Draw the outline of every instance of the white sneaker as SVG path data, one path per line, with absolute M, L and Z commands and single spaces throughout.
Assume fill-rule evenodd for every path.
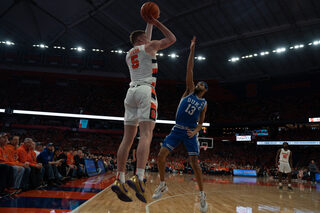
M 160 185 L 156 188 L 154 193 L 152 197 L 154 199 L 159 199 L 162 195 L 162 194 L 167 192 L 168 190 L 168 188 L 166 184 L 162 186 Z
M 206 201 L 206 197 L 205 193 L 201 194 L 200 195 L 200 209 L 201 213 L 206 213 L 208 210 L 208 203 Z

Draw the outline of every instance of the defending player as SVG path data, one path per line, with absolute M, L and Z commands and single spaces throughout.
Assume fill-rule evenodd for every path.
M 149 18 L 146 31 L 138 30 L 131 33 L 130 38 L 133 48 L 126 54 L 126 62 L 128 66 L 130 74 L 131 82 L 124 101 L 125 110 L 124 121 L 124 135 L 117 154 L 117 178 L 111 188 L 117 195 L 120 200 L 127 202 L 133 201 L 127 194 L 127 190 L 125 187 L 125 167 L 132 144 L 137 132 L 137 128 L 139 124 L 140 138 L 136 153 L 137 165 L 136 175 L 126 181 L 128 185 L 135 190 L 137 198 L 143 202 L 147 202 L 144 194 L 145 190 L 144 175 L 145 167 L 149 155 L 150 145 L 152 139 L 153 131 L 157 117 L 157 112 L 158 104 L 155 90 L 158 67 L 156 58 L 156 54 L 158 50 L 164 49 L 175 43 L 176 39 L 173 33 L 160 22 L 153 18 Z M 152 30 L 153 25 L 157 27 L 163 34 L 165 38 L 158 40 L 151 40 Z
M 187 65 L 186 84 L 186 90 L 183 95 L 177 110 L 176 117 L 176 123 L 171 132 L 165 139 L 160 150 L 158 157 L 158 166 L 160 177 L 160 184 L 156 189 L 153 195 L 153 199 L 157 199 L 161 197 L 163 193 L 167 192 L 168 188 L 165 182 L 165 168 L 166 158 L 170 152 L 174 149 L 183 141 L 185 146 L 188 150 L 189 160 L 194 172 L 200 191 L 200 208 L 201 212 L 207 212 L 208 208 L 208 205 L 206 201 L 206 196 L 203 190 L 203 184 L 201 168 L 198 162 L 198 158 L 200 151 L 199 143 L 197 139 L 198 132 L 201 130 L 207 108 L 207 103 L 203 96 L 207 91 L 208 89 L 207 83 L 200 81 L 195 87 L 193 80 L 194 53 L 196 38 L 193 36 L 190 47 L 190 52 Z

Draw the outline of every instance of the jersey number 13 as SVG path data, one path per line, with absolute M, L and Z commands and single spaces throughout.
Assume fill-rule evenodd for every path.
M 191 105 L 190 103 L 185 111 L 186 112 L 190 115 L 193 115 L 196 109 L 196 107 Z

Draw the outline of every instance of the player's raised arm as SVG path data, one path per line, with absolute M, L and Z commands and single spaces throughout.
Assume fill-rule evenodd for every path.
M 193 92 L 195 87 L 194 85 L 193 76 L 194 60 L 194 56 L 195 46 L 196 38 L 195 35 L 191 41 L 190 47 L 190 51 L 187 64 L 186 82 L 186 90 L 182 97 L 184 97 L 188 95 Z
M 151 42 L 152 35 L 153 25 L 151 23 L 147 23 L 146 29 L 145 32 L 146 36 L 149 42 L 150 40 Z
M 157 19 L 151 18 L 148 21 L 149 24 L 153 24 L 155 26 L 162 32 L 165 37 L 166 38 L 164 38 L 160 40 L 154 40 L 147 44 L 146 47 L 146 52 L 152 52 L 154 53 L 158 51 L 159 50 L 164 49 L 170 46 L 174 43 L 176 42 L 176 38 L 174 34 L 165 26 L 159 21 Z

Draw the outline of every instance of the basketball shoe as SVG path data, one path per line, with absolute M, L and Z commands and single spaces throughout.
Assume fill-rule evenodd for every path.
M 122 201 L 127 202 L 132 202 L 132 199 L 126 194 L 128 194 L 128 190 L 125 188 L 125 184 L 124 183 L 122 184 L 118 179 L 116 180 L 115 181 L 111 187 L 112 191 L 117 194 L 118 198 Z
M 126 182 L 130 188 L 131 187 L 136 193 L 136 197 L 141 201 L 147 203 L 145 193 L 145 185 L 146 185 L 144 181 L 140 181 L 137 175 L 134 175 L 134 176 L 127 180 Z
M 206 201 L 206 194 L 204 192 L 200 192 L 200 212 L 202 213 L 206 213 L 208 210 L 208 203 Z
M 158 184 L 160 185 L 156 188 L 154 193 L 152 197 L 154 199 L 159 199 L 162 195 L 163 194 L 167 192 L 168 190 L 168 188 L 165 182 L 164 185 Z

